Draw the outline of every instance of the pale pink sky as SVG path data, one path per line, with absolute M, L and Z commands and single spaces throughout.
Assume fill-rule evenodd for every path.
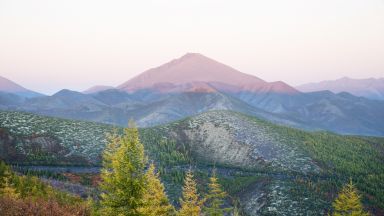
M 235 0 L 139 0 L 108 0 L 103 1 L 91 0 L 0 0 L 0 75 L 10 79 L 30 89 L 50 94 L 64 88 L 83 90 L 95 84 L 118 85 L 145 70 L 159 65 L 188 52 L 198 52 L 231 66 L 243 72 L 255 75 L 267 81 L 282 80 L 292 85 L 347 76 L 354 78 L 377 77 L 384 77 L 384 0 Z

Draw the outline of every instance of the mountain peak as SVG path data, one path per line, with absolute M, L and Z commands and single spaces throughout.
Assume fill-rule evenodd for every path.
M 187 52 L 189 53 L 187 53 L 181 57 L 181 59 L 184 58 L 188 58 L 199 57 L 203 57 L 208 58 L 203 55 L 199 53 Z
M 57 97 L 59 97 L 71 95 L 81 95 L 81 93 L 79 92 L 67 89 L 63 89 L 59 91 L 52 95 L 52 96 Z
M 199 53 L 186 53 L 186 54 L 176 59 L 174 59 L 169 62 L 162 65 L 158 67 L 157 68 L 161 68 L 162 67 L 167 68 L 176 66 L 182 64 L 189 66 L 187 67 L 194 66 L 206 66 L 210 65 L 211 66 L 219 64 L 224 65 L 214 60 Z M 179 72 L 183 72 L 183 70 L 179 70 Z M 153 69 L 157 69 L 155 68 L 153 68 Z
M 140 89 L 149 88 L 158 83 L 170 83 L 176 85 L 180 85 L 192 82 L 201 82 L 212 83 L 210 82 L 222 83 L 235 86 L 258 83 L 263 84 L 266 82 L 254 76 L 243 73 L 231 67 L 216 61 L 198 53 L 187 53 L 181 57 L 155 68 L 146 71 L 117 87 L 119 89 L 127 91 L 134 91 Z

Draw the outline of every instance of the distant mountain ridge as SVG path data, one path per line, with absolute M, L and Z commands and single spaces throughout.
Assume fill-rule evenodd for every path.
M 43 94 L 35 92 L 25 88 L 18 84 L 4 77 L 0 76 L 0 92 L 7 93 L 15 94 L 21 97 L 24 97 L 29 98 L 43 96 Z
M 317 91 L 328 90 L 335 93 L 346 92 L 350 93 L 357 96 L 365 97 L 371 99 L 380 100 L 384 100 L 384 78 L 380 78 L 376 79 L 375 78 L 363 79 L 355 79 L 345 77 L 335 80 L 330 80 L 313 83 L 304 84 L 296 87 L 298 90 L 305 92 L 310 92 Z
M 166 123 L 212 110 L 229 110 L 259 117 L 276 123 L 309 130 L 327 130 L 344 134 L 352 134 L 384 136 L 384 102 L 355 96 L 348 93 L 340 93 L 336 94 L 329 91 L 323 91 L 303 93 L 281 81 L 273 82 L 266 82 L 254 76 L 245 74 L 200 54 L 191 54 L 191 53 L 158 67 L 151 69 L 132 79 L 114 88 L 110 89 L 104 87 L 94 88 L 92 92 L 83 93 L 67 90 L 63 90 L 51 96 L 26 99 L 21 100 L 15 96 L 9 95 L 0 95 L 0 109 L 13 110 L 18 110 L 59 117 L 100 122 L 126 126 L 128 119 L 134 119 L 140 127 L 148 127 Z

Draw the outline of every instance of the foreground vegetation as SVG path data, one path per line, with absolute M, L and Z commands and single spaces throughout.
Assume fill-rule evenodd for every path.
M 214 171 L 209 179 L 208 191 L 203 198 L 199 195 L 196 182 L 191 169 L 186 173 L 180 201 L 180 207 L 178 211 L 169 201 L 160 178 L 155 169 L 155 165 L 152 162 L 146 170 L 148 163 L 144 151 L 144 147 L 139 140 L 138 129 L 131 127 L 124 130 L 124 136 L 112 135 L 109 143 L 103 154 L 103 164 L 101 188 L 102 192 L 99 199 L 94 200 L 90 199 L 86 202 L 77 197 L 57 191 L 41 182 L 38 178 L 30 176 L 20 176 L 15 174 L 4 162 L 0 160 L 0 214 L 5 215 L 102 215 L 153 216 L 170 216 L 174 215 L 185 216 L 222 216 L 232 211 L 231 215 L 241 215 L 237 208 L 225 207 L 227 193 L 223 191 Z M 370 213 L 365 212 L 360 201 L 360 196 L 351 182 L 345 185 L 333 204 L 334 210 L 332 215 L 337 216 L 347 215 L 366 216 Z
M 47 185 L 35 177 L 29 175 L 23 176 L 18 175 L 11 171 L 9 167 L 2 161 L 0 161 L 0 213 L 5 216 L 28 215 L 52 215 L 56 216 L 71 215 L 89 215 L 90 211 L 86 201 L 78 197 L 64 192 L 58 191 Z
M 254 118 L 235 113 L 229 112 L 225 115 L 239 115 L 242 121 L 248 121 L 266 129 L 269 134 L 277 139 L 282 143 L 300 149 L 321 168 L 321 172 L 305 174 L 291 171 L 277 171 L 268 167 L 260 170 L 248 170 L 241 167 L 232 167 L 221 164 L 216 164 L 218 181 L 222 187 L 229 195 L 226 199 L 224 208 L 232 204 L 239 203 L 239 197 L 246 193 L 248 189 L 266 183 L 264 193 L 268 193 L 268 200 L 271 204 L 261 209 L 261 212 L 267 212 L 276 205 L 287 206 L 279 210 L 290 207 L 290 203 L 309 198 L 308 203 L 314 212 L 329 212 L 333 209 L 332 202 L 337 196 L 342 187 L 352 179 L 361 196 L 362 202 L 372 213 L 379 215 L 384 207 L 384 175 L 384 139 L 371 137 L 342 136 L 326 132 L 307 132 L 287 127 L 279 126 Z M 125 133 L 123 129 L 101 124 L 44 117 L 27 113 L 11 112 L 0 112 L 0 158 L 11 164 L 17 162 L 21 165 L 73 165 L 100 166 L 102 159 L 101 153 L 108 142 L 105 134 L 116 132 L 117 138 Z M 144 147 L 147 158 L 145 171 L 152 162 L 156 168 L 153 174 L 161 178 L 169 203 L 177 210 L 180 206 L 179 197 L 183 195 L 182 189 L 185 179 L 185 174 L 192 165 L 197 191 L 201 194 L 207 194 L 212 170 L 209 161 L 197 161 L 191 150 L 188 140 L 175 136 L 181 130 L 188 129 L 192 118 L 164 126 L 139 130 L 139 137 Z M 66 174 L 43 172 L 23 172 L 26 176 L 14 175 L 23 178 L 33 178 L 31 174 L 40 176 L 44 178 L 51 178 L 68 181 L 71 177 Z M 98 187 L 87 174 L 79 174 L 80 178 L 79 183 L 92 187 Z M 291 200 L 288 204 L 278 203 L 283 201 L 274 199 L 275 195 Z M 16 200 L 30 206 L 27 199 L 19 195 Z M 68 204 L 57 201 L 58 205 L 76 209 L 78 207 Z M 85 202 L 77 197 L 82 207 Z M 307 205 L 305 200 L 302 205 Z

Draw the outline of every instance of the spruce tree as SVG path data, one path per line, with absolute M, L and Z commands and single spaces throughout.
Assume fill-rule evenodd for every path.
M 225 197 L 226 199 L 227 193 L 222 190 L 220 185 L 216 176 L 216 170 L 214 169 L 212 173 L 212 175 L 209 180 L 210 180 L 208 187 L 208 193 L 205 198 L 205 202 L 204 213 L 209 216 L 223 216 L 225 212 L 227 212 L 231 211 L 231 208 L 223 208 L 224 202 Z
M 138 130 L 131 121 L 128 128 L 124 129 L 124 134 L 121 138 L 115 134 L 109 137 L 109 144 L 104 152 L 103 159 L 103 168 L 101 174 L 103 181 L 101 185 L 102 192 L 101 197 L 101 214 L 106 215 L 127 215 L 134 216 L 143 214 L 139 212 L 139 208 L 143 206 L 143 198 L 145 191 L 145 170 L 146 159 L 144 153 L 144 148 L 139 139 Z
M 363 206 L 360 200 L 360 198 L 361 198 L 352 182 L 352 179 L 348 184 L 344 186 L 336 199 L 333 203 L 334 211 L 333 215 L 336 216 L 366 216 L 370 215 L 370 214 L 364 211 Z
M 186 174 L 184 181 L 184 184 L 182 193 L 182 197 L 180 201 L 181 207 L 178 213 L 179 216 L 199 216 L 201 213 L 201 207 L 204 201 L 200 199 L 198 194 L 197 192 L 196 183 L 195 181 L 191 170 L 189 170 Z
M 146 173 L 146 189 L 143 198 L 144 202 L 144 206 L 139 209 L 142 214 L 148 216 L 163 216 L 174 215 L 175 211 L 173 207 L 169 202 L 167 197 L 164 191 L 164 186 L 160 181 L 159 176 L 155 171 L 155 165 L 152 163 Z

